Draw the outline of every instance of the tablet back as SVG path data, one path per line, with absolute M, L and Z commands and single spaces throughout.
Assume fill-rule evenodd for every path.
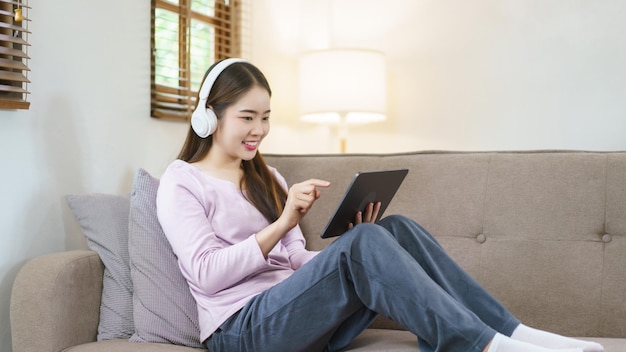
M 332 216 L 321 234 L 322 238 L 338 236 L 347 231 L 349 224 L 353 222 L 358 211 L 364 211 L 367 204 L 372 203 L 381 202 L 381 204 L 376 221 L 379 220 L 393 198 L 408 172 L 408 169 L 395 169 L 393 170 L 385 170 L 361 172 L 357 173 L 348 187 Z

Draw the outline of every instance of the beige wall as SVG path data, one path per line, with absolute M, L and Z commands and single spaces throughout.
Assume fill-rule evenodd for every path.
M 348 152 L 391 152 L 418 149 L 531 149 L 554 148 L 626 150 L 626 43 L 620 35 L 626 31 L 626 3 L 620 0 L 588 1 L 556 0 L 485 0 L 475 1 L 391 0 L 383 2 L 370 0 L 338 0 L 333 4 L 322 1 L 286 0 L 254 0 L 251 58 L 266 72 L 273 86 L 273 132 L 261 149 L 266 152 L 335 152 L 338 147 L 333 132 L 319 126 L 303 125 L 297 119 L 295 63 L 300 52 L 330 45 L 370 47 L 387 53 L 389 68 L 389 121 L 349 131 Z M 75 0 L 32 0 L 31 105 L 30 111 L 0 111 L 0 231 L 0 351 L 10 351 L 9 300 L 12 283 L 20 266 L 32 256 L 82 247 L 85 243 L 63 199 L 64 194 L 89 192 L 128 193 L 135 168 L 142 167 L 158 176 L 176 155 L 187 126 L 149 119 L 149 0 L 99 2 Z M 331 27 L 337 34 L 331 42 L 328 35 Z
M 389 81 L 388 122 L 350 129 L 348 152 L 383 152 L 422 149 L 458 149 L 462 150 L 563 148 L 584 149 L 626 149 L 626 71 L 622 63 L 626 61 L 626 42 L 621 34 L 625 29 L 626 2 L 620 1 L 544 1 L 540 0 L 474 1 L 390 0 L 383 3 L 373 0 L 323 0 L 317 1 L 255 0 L 254 59 L 268 74 L 274 89 L 274 119 L 285 123 L 293 131 L 285 149 L 283 135 L 266 143 L 266 148 L 281 150 L 293 148 L 297 151 L 336 150 L 338 145 L 333 134 L 320 134 L 320 129 L 297 122 L 297 57 L 302 51 L 335 47 L 357 47 L 377 49 L 387 53 Z
M 20 266 L 35 255 L 83 247 L 84 241 L 63 198 L 64 194 L 89 192 L 122 193 L 129 192 L 135 168 L 142 167 L 158 175 L 176 154 L 184 132 L 184 125 L 159 121 L 149 118 L 149 76 L 150 0 L 114 0 L 105 2 L 74 0 L 31 0 L 31 76 L 31 108 L 27 111 L 0 111 L 0 158 L 2 170 L 0 174 L 0 334 L 0 351 L 11 351 L 9 316 L 9 299 L 13 281 Z

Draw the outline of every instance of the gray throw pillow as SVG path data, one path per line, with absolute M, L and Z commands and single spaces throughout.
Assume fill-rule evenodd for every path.
M 128 238 L 129 195 L 120 196 L 119 195 L 95 194 L 67 195 L 66 200 L 87 240 L 88 247 L 97 252 L 104 265 L 103 286 L 97 340 L 121 339 L 128 339 L 134 332 L 132 297 L 132 284 L 129 265 Z
M 158 221 L 156 210 L 156 197 L 159 181 L 143 169 L 138 169 L 134 181 L 130 204 L 129 237 L 130 267 L 134 287 L 133 306 L 135 326 L 135 332 L 129 340 L 133 342 L 147 342 L 168 343 L 199 348 L 204 348 L 199 339 L 200 335 L 196 304 L 191 294 L 187 283 L 179 269 L 176 257 Z

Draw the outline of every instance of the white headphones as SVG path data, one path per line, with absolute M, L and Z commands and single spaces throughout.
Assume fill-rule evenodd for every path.
M 246 62 L 246 60 L 235 58 L 230 58 L 221 61 L 211 69 L 201 87 L 196 108 L 192 114 L 191 121 L 192 128 L 197 135 L 202 138 L 205 138 L 214 133 L 217 127 L 217 117 L 213 110 L 205 107 L 213 85 L 221 73 L 230 65 L 239 62 Z

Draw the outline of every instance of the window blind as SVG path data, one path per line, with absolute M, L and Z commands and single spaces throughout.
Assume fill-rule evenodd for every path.
M 27 109 L 31 106 L 27 99 L 29 92 L 27 88 L 29 82 L 28 77 L 29 68 L 28 63 L 29 58 L 28 53 L 29 44 L 28 39 L 29 32 L 28 27 L 29 20 L 28 16 L 29 12 L 28 2 L 15 0 L 0 0 L 0 108 L 7 109 Z
M 157 118 L 187 121 L 195 107 L 198 91 L 205 73 L 209 66 L 219 60 L 240 55 L 241 45 L 241 0 L 152 0 L 151 53 L 151 116 Z

